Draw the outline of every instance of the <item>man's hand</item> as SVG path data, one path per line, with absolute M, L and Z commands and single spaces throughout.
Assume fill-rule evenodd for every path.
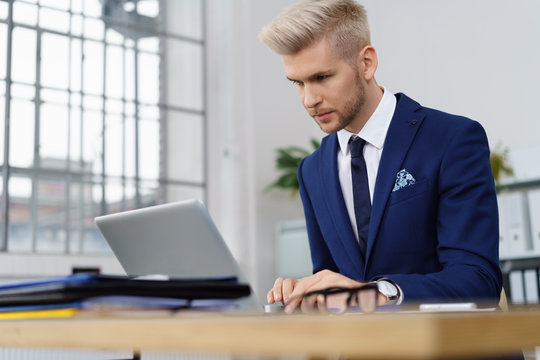
M 276 302 L 283 302 L 285 305 L 285 313 L 291 313 L 302 303 L 302 295 L 311 291 L 320 290 L 332 287 L 339 287 L 350 288 L 362 286 L 364 283 L 356 281 L 340 274 L 329 270 L 323 270 L 313 275 L 308 276 L 301 279 L 281 278 L 276 279 L 273 288 L 268 292 L 267 297 L 268 303 L 272 304 Z M 382 306 L 386 301 L 386 296 L 379 294 L 377 303 Z

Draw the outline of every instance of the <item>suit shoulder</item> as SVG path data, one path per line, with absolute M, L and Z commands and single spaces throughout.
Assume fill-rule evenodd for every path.
M 445 128 L 445 130 L 456 129 L 464 127 L 482 127 L 478 122 L 467 117 L 466 116 L 458 115 L 432 108 L 423 106 L 414 100 L 401 93 L 396 94 L 398 101 L 398 106 L 401 105 L 407 109 L 407 108 L 413 112 L 424 116 L 424 121 L 431 123 L 435 126 Z

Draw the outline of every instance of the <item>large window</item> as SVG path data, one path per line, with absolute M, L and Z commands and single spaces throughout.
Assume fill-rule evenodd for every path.
M 1 237 L 0 250 L 14 252 L 82 253 L 108 252 L 108 248 L 94 225 L 94 216 L 172 201 L 205 196 L 205 147 L 204 0 L 0 0 L 0 151 Z

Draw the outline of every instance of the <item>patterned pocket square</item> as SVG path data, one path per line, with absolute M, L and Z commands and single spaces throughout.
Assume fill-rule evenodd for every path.
M 416 182 L 415 178 L 408 172 L 404 169 L 401 169 L 397 174 L 395 182 L 395 185 L 392 191 L 394 192 L 408 186 L 415 184 Z

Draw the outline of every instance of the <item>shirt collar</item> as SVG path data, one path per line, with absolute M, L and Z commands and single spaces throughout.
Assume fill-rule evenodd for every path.
M 354 134 L 344 129 L 337 132 L 338 139 L 341 150 L 344 156 L 348 149 L 348 143 L 351 135 L 357 135 L 373 146 L 380 150 L 383 148 L 384 143 L 387 132 L 396 107 L 397 101 L 395 95 L 383 87 L 383 96 L 376 109 L 367 122 L 358 134 Z

